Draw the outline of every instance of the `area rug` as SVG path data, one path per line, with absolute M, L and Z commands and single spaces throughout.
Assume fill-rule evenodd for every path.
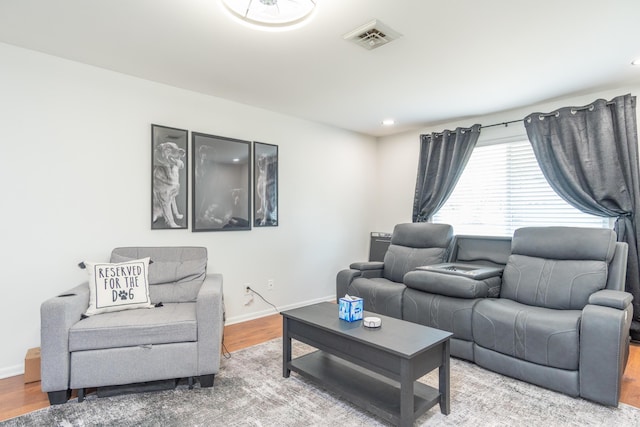
M 282 378 L 282 345 L 281 338 L 233 353 L 230 358 L 223 360 L 213 388 L 196 388 L 189 390 L 187 384 L 180 384 L 175 390 L 133 394 L 99 398 L 90 393 L 83 403 L 72 400 L 66 404 L 43 409 L 0 423 L 1 427 L 18 426 L 253 426 L 259 427 L 306 426 L 386 426 L 385 422 L 353 406 L 294 373 L 288 378 Z M 451 413 L 447 416 L 441 414 L 437 406 L 428 411 L 415 424 L 422 426 L 601 426 L 637 426 L 640 422 L 640 410 L 622 403 L 619 408 L 609 408 L 580 399 L 576 399 L 487 371 L 467 362 L 452 358 L 451 371 Z M 294 341 L 294 357 L 310 351 L 310 347 Z M 437 386 L 437 371 L 419 380 L 432 386 Z

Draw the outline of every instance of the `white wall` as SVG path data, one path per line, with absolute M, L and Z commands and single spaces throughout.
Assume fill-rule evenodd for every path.
M 378 139 L 378 190 L 376 196 L 376 215 L 372 222 L 374 230 L 391 232 L 396 223 L 411 222 L 420 144 L 420 134 L 439 132 L 445 129 L 454 129 L 459 126 L 468 127 L 474 124 L 488 125 L 522 119 L 534 112 L 549 112 L 559 108 L 570 106 L 582 106 L 600 98 L 609 100 L 617 96 L 629 93 L 636 96 L 640 93 L 639 85 L 620 88 L 551 101 L 519 109 L 426 127 L 420 130 Z M 478 145 L 490 140 L 511 139 L 520 135 L 526 139 L 526 133 L 523 123 L 517 123 L 506 126 L 499 126 L 482 129 Z M 638 119 L 640 123 L 640 109 L 637 108 Z
M 373 182 L 375 178 L 376 145 L 375 139 L 338 129 L 60 59 L 0 43 L 0 130 L 2 151 L 0 173 L 2 184 L 0 278 L 0 327 L 3 349 L 0 353 L 0 378 L 21 373 L 27 348 L 39 346 L 40 302 L 84 281 L 86 274 L 75 265 L 82 260 L 106 261 L 113 247 L 132 245 L 202 245 L 209 249 L 209 271 L 223 273 L 225 301 L 229 323 L 275 312 L 257 298 L 251 306 L 243 306 L 244 284 L 249 283 L 281 309 L 330 298 L 335 294 L 335 274 L 354 260 L 366 259 L 371 220 Z M 248 231 L 193 233 L 189 230 L 150 230 L 151 123 L 218 135 L 279 145 L 279 226 Z M 275 290 L 266 291 L 267 279 L 275 280 Z

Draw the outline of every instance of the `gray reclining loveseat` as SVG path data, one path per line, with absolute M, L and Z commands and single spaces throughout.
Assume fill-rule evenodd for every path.
M 207 252 L 204 247 L 130 247 L 113 249 L 110 262 L 118 263 L 150 257 L 151 263 L 148 268 L 149 294 L 153 308 L 141 308 L 83 316 L 89 306 L 90 291 L 88 283 L 83 283 L 58 296 L 46 300 L 41 306 L 41 389 L 48 394 L 51 405 L 67 402 L 73 388 L 78 390 L 79 402 L 84 398 L 84 388 L 98 388 L 185 378 L 198 379 L 202 387 L 211 387 L 219 368 L 223 325 L 222 279 L 221 274 L 206 274 Z
M 514 234 L 508 258 L 503 258 L 504 239 L 486 238 L 486 251 L 482 251 L 482 238 L 459 240 L 467 246 L 462 252 L 457 250 L 458 238 L 454 238 L 453 246 L 447 263 L 416 268 L 406 273 L 403 279 L 405 285 L 400 302 L 403 319 L 452 332 L 451 355 L 472 361 L 488 369 L 573 396 L 578 396 L 607 405 L 617 406 L 623 372 L 628 358 L 629 330 L 632 315 L 631 294 L 624 292 L 627 251 L 626 243 L 617 243 L 613 230 L 564 227 L 519 228 Z M 357 295 L 357 287 L 348 287 L 347 293 Z

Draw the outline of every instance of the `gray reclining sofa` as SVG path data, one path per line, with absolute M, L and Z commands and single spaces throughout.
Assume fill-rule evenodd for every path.
M 420 266 L 407 271 L 398 285 L 401 296 L 394 299 L 401 307 L 386 308 L 384 314 L 452 332 L 451 354 L 497 372 L 576 397 L 581 397 L 610 406 L 618 406 L 622 377 L 628 356 L 630 322 L 632 317 L 631 294 L 624 292 L 627 251 L 626 243 L 617 243 L 613 230 L 566 227 L 535 227 L 516 230 L 512 239 L 474 236 L 454 236 L 447 252 L 446 262 Z M 367 295 L 375 294 L 375 289 L 361 295 L 358 281 L 374 268 L 384 269 L 384 263 L 355 263 L 337 275 L 337 297 L 347 293 L 364 297 L 366 311 L 380 312 L 367 305 Z M 415 224 L 400 224 L 393 230 L 408 234 Z
M 72 388 L 78 390 L 79 401 L 83 400 L 85 388 L 98 388 L 99 397 L 101 388 L 188 378 L 191 385 L 196 378 L 202 387 L 211 387 L 219 368 L 223 325 L 222 275 L 218 274 L 207 274 L 207 250 L 202 247 L 128 247 L 113 249 L 111 256 L 112 264 L 148 257 L 152 260 L 148 272 L 150 298 L 155 307 L 96 314 L 89 317 L 83 316 L 89 305 L 90 286 L 86 282 L 42 303 L 41 308 L 41 389 L 49 395 L 50 404 L 62 404 L 70 398 Z

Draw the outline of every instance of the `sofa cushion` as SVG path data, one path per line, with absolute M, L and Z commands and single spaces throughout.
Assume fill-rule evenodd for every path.
M 477 301 L 473 299 L 467 299 L 453 298 L 441 295 L 436 295 L 409 288 L 407 288 L 403 296 L 403 319 L 408 321 L 451 332 L 454 334 L 454 338 L 462 339 L 471 342 L 473 338 L 471 321 L 472 317 L 472 310 Z
M 142 309 L 100 314 L 83 319 L 72 326 L 69 332 L 69 351 L 92 350 L 133 346 L 197 341 L 196 303 L 188 303 L 167 303 L 162 306 L 149 309 Z
M 524 255 L 511 255 L 504 271 L 500 297 L 513 300 L 525 304 L 556 309 L 581 310 L 586 305 L 591 294 L 605 288 L 607 279 L 607 265 L 604 261 L 586 260 L 555 260 L 532 257 Z
M 563 260 L 596 260 L 603 261 L 608 264 L 612 260 L 615 250 L 616 234 L 613 230 L 600 228 L 556 227 L 526 227 L 515 230 L 512 242 L 511 253 L 541 258 Z
M 347 290 L 347 294 L 363 298 L 365 310 L 397 318 L 401 318 L 402 314 L 402 297 L 403 293 L 406 288 L 404 284 L 395 282 L 382 278 L 365 278 L 359 277 L 352 281 Z
M 419 266 L 440 263 L 446 259 L 448 249 L 453 237 L 453 229 L 450 225 L 427 223 L 407 223 L 396 225 L 392 234 L 391 241 L 384 258 L 384 264 L 383 277 L 394 282 L 402 282 L 405 274 Z
M 472 316 L 472 330 L 475 343 L 480 346 L 515 358 L 542 365 L 569 370 L 577 370 L 579 361 L 579 334 L 581 311 L 575 310 L 557 310 L 529 306 L 505 299 L 486 299 L 478 301 L 474 308 Z
M 200 247 L 124 247 L 114 249 L 111 255 L 111 262 L 119 262 L 143 256 L 149 256 L 153 262 L 149 267 L 150 296 L 152 303 L 166 303 L 195 301 L 206 274 L 207 260 L 207 253 L 206 248 Z
M 90 316 L 102 313 L 152 307 L 149 294 L 148 273 L 149 257 L 141 259 L 129 260 L 125 262 L 115 263 L 106 263 L 84 262 L 89 278 L 89 304 L 85 314 Z

